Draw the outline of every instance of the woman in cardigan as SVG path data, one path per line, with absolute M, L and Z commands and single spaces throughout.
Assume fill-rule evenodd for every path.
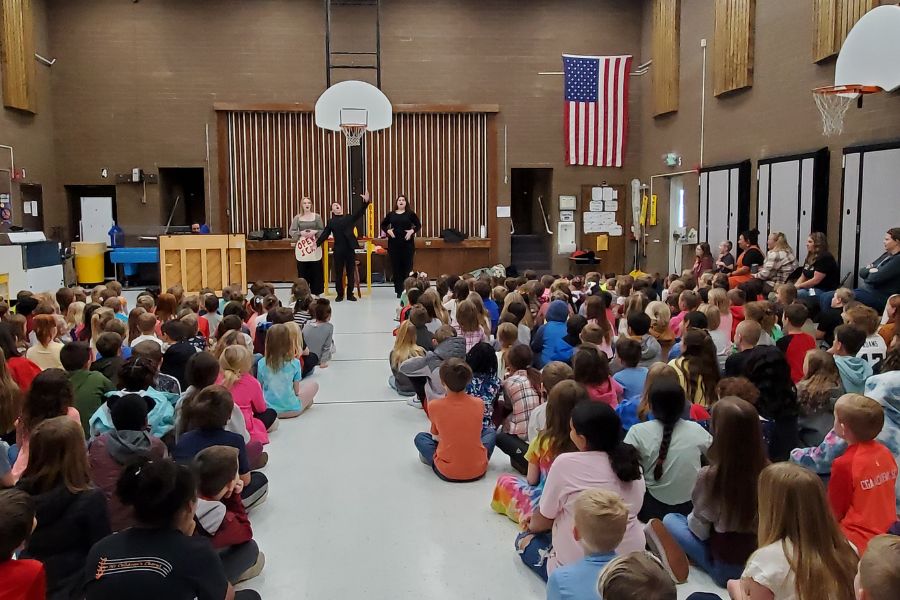
M 321 248 L 316 245 L 316 238 L 324 228 L 324 224 L 320 215 L 312 211 L 312 201 L 307 197 L 303 197 L 301 201 L 301 212 L 293 217 L 288 234 L 295 243 L 299 242 L 296 252 L 298 277 L 304 278 L 308 283 L 312 294 L 321 295 L 324 290 L 324 278 Z
M 386 215 L 382 221 L 380 227 L 388 236 L 388 253 L 390 257 L 393 271 L 393 279 L 395 291 L 398 299 L 402 296 L 404 279 L 412 272 L 415 247 L 414 237 L 421 227 L 418 216 L 413 212 L 405 195 L 401 194 L 396 198 L 395 209 Z

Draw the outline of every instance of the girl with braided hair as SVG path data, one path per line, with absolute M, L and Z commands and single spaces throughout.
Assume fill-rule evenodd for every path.
M 639 515 L 641 521 L 646 522 L 652 519 L 662 519 L 666 514 L 675 513 L 686 515 L 692 511 L 691 495 L 701 467 L 701 456 L 705 455 L 712 442 L 710 434 L 698 424 L 684 419 L 685 393 L 681 385 L 669 378 L 660 378 L 648 389 L 648 399 L 654 419 L 631 427 L 625 437 L 625 442 L 637 448 L 646 482 L 646 491 L 642 508 Z

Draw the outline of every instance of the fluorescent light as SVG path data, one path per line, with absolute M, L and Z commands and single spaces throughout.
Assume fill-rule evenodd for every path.
M 685 227 L 684 218 L 684 189 L 682 188 L 679 192 L 679 202 L 678 225 L 680 227 Z

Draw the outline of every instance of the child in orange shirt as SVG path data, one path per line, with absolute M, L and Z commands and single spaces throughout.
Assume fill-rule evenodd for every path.
M 422 462 L 432 467 L 437 476 L 449 482 L 466 482 L 478 480 L 486 473 L 488 461 L 495 445 L 496 432 L 489 427 L 483 428 L 484 405 L 482 400 L 466 394 L 465 390 L 472 377 L 472 370 L 464 360 L 451 357 L 440 366 L 439 376 L 447 392 L 446 397 L 433 400 L 428 403 L 428 415 L 431 422 L 431 433 L 418 433 L 414 440 Z
M 834 461 L 828 488 L 829 502 L 845 535 L 855 546 L 862 557 L 870 539 L 886 531 L 896 519 L 895 492 L 895 481 L 897 477 L 897 465 L 890 451 L 874 439 L 880 432 L 884 423 L 883 407 L 876 401 L 860 394 L 846 394 L 837 401 L 834 411 L 835 418 L 834 431 L 849 444 L 847 451 Z

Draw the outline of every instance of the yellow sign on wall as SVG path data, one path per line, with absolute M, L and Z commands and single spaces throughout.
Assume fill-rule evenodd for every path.
M 650 212 L 649 223 L 652 227 L 657 225 L 657 195 L 655 194 L 651 196 L 650 205 Z

